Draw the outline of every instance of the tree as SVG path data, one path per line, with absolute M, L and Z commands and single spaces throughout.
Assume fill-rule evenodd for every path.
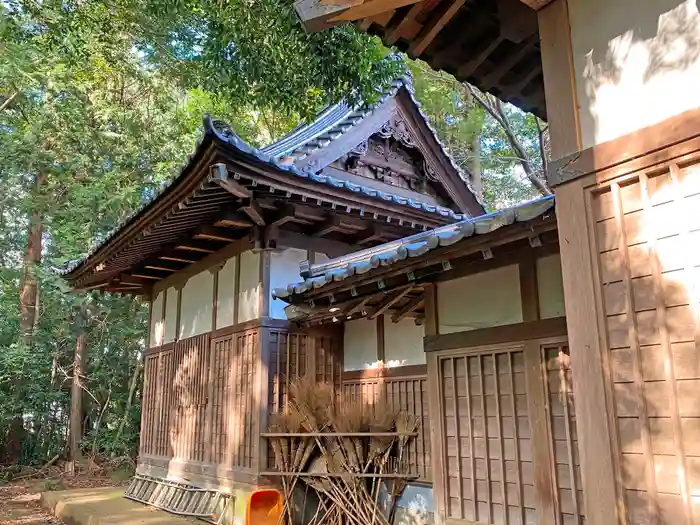
M 493 209 L 514 204 L 550 193 L 543 176 L 546 165 L 547 145 L 546 126 L 535 117 L 478 90 L 469 84 L 460 82 L 450 75 L 434 71 L 421 61 L 408 61 L 413 73 L 416 94 L 436 131 L 456 161 L 471 177 L 473 189 L 480 193 L 488 208 Z

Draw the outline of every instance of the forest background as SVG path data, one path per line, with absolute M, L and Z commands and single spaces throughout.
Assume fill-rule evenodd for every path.
M 70 453 L 71 396 L 81 398 L 76 437 L 84 454 L 128 463 L 137 456 L 140 416 L 140 396 L 147 313 L 143 298 L 94 293 L 70 293 L 56 271 L 87 251 L 174 177 L 199 138 L 204 114 L 229 122 L 244 140 L 256 146 L 268 145 L 339 98 L 371 101 L 391 79 L 410 71 L 418 100 L 446 146 L 471 179 L 490 210 L 548 193 L 542 177 L 548 146 L 546 126 L 536 118 L 382 46 L 380 42 L 346 26 L 307 36 L 295 18 L 290 0 L 54 0 L 26 1 L 2 0 L 0 12 L 0 464 L 38 465 Z

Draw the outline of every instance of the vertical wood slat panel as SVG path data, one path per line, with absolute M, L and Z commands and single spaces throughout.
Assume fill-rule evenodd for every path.
M 632 285 L 632 278 L 626 231 L 624 223 L 624 213 L 619 184 L 615 183 L 611 187 L 613 205 L 614 221 L 617 228 L 617 247 L 622 263 L 622 280 L 625 291 L 625 308 L 627 335 L 627 341 L 634 356 L 632 365 L 635 388 L 634 393 L 634 402 L 637 406 L 641 417 L 641 430 L 642 452 L 646 465 L 645 469 L 646 487 L 651 497 L 646 499 L 649 521 L 652 525 L 659 522 L 658 489 L 654 472 L 654 461 L 651 444 L 651 435 L 649 424 L 647 401 L 644 392 L 644 382 L 641 367 L 642 358 L 639 342 L 639 332 L 635 304 L 635 298 Z
M 431 482 L 432 478 L 432 472 L 430 464 L 430 422 L 428 413 L 427 390 L 427 376 L 407 376 L 405 377 L 375 378 L 344 380 L 342 384 L 343 399 L 347 401 L 363 401 L 369 404 L 375 404 L 383 394 L 386 400 L 392 407 L 405 410 L 419 418 L 418 438 L 409 446 L 408 455 L 408 461 L 411 473 L 417 475 L 421 481 Z M 414 397 L 418 400 L 415 404 L 409 403 Z M 411 394 L 408 394 L 410 388 Z
M 500 351 L 492 351 L 485 354 L 471 353 L 443 356 L 438 359 L 438 381 L 443 408 L 439 423 L 444 432 L 443 441 L 445 445 L 443 462 L 445 514 L 447 518 L 486 523 L 502 523 L 510 525 L 522 525 L 533 522 L 536 503 L 533 496 L 532 458 L 528 456 L 532 440 L 517 427 L 521 420 L 528 421 L 523 352 L 517 348 Z M 523 472 L 528 472 L 528 480 L 525 484 Z M 527 451 L 528 457 L 523 457 L 521 450 Z
M 673 443 L 676 460 L 676 468 L 679 489 L 683 505 L 685 524 L 690 525 L 694 523 L 689 487 L 688 468 L 683 440 L 683 436 L 678 397 L 678 387 L 676 376 L 664 294 L 661 265 L 657 247 L 658 239 L 653 228 L 647 235 L 655 301 L 656 318 L 662 350 L 666 364 L 664 368 L 664 376 L 667 393 L 670 403 L 670 409 L 673 431 Z M 671 186 L 673 190 L 674 202 L 678 208 L 675 213 L 675 218 L 680 225 L 684 222 L 683 212 L 684 204 L 679 185 L 679 170 L 677 165 L 672 165 L 670 169 Z M 664 217 L 656 218 L 649 196 L 649 181 L 646 174 L 640 174 L 641 199 L 644 212 L 649 221 L 664 220 Z M 695 277 L 692 273 L 693 269 L 686 259 L 684 266 L 684 272 L 689 278 L 685 280 L 691 287 Z M 692 290 L 686 290 L 692 301 L 693 295 Z M 694 332 L 698 333 L 697 317 Z M 680 236 L 685 237 L 683 227 Z M 695 338 L 697 345 L 697 334 Z

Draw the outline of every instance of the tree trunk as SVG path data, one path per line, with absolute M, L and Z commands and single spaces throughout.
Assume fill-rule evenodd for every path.
M 481 152 L 480 135 L 477 134 L 472 141 L 471 148 L 471 158 L 469 162 L 469 169 L 471 177 L 472 188 L 478 199 L 483 199 L 483 183 L 481 161 L 480 156 Z
M 118 442 L 123 432 L 124 428 L 129 416 L 130 409 L 132 405 L 138 383 L 138 380 L 143 367 L 142 355 L 139 354 L 134 371 L 131 377 L 128 397 L 127 400 L 123 416 L 120 422 L 114 441 Z
M 41 263 L 43 229 L 41 213 L 39 207 L 35 204 L 31 217 L 28 234 L 28 238 L 23 267 L 23 278 L 20 293 L 20 344 L 26 347 L 30 347 L 32 343 L 38 307 L 37 303 L 38 287 L 36 276 L 36 266 Z M 45 177 L 43 173 L 38 173 L 35 179 L 34 197 L 35 199 L 44 183 Z
M 76 339 L 71 394 L 70 427 L 69 440 L 69 456 L 66 465 L 66 472 L 72 476 L 75 472 L 75 467 L 76 461 L 80 459 L 81 454 L 80 449 L 80 443 L 82 436 L 83 425 L 82 424 L 82 387 L 81 383 L 84 372 L 85 356 L 85 332 L 81 314 L 81 318 L 78 322 L 79 328 L 79 332 Z
M 27 245 L 23 262 L 23 274 L 20 292 L 20 302 L 19 306 L 20 322 L 19 344 L 26 352 L 30 349 L 33 343 L 38 307 L 38 286 L 36 274 L 36 267 L 41 263 L 43 226 L 40 207 L 35 200 L 27 235 Z M 23 416 L 21 409 L 12 419 L 5 441 L 4 452 L 4 461 L 10 463 L 18 463 L 21 455 L 21 444 L 25 436 Z M 32 198 L 36 199 L 45 181 L 45 175 L 40 171 L 35 178 Z M 14 381 L 15 391 L 20 392 L 24 389 L 24 372 Z

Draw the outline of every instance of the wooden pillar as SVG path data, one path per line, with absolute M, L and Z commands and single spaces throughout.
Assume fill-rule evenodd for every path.
M 547 114 L 550 138 L 552 158 L 557 159 L 581 150 L 581 136 L 579 123 L 571 39 L 567 0 L 556 0 L 538 12 L 538 21 Z

